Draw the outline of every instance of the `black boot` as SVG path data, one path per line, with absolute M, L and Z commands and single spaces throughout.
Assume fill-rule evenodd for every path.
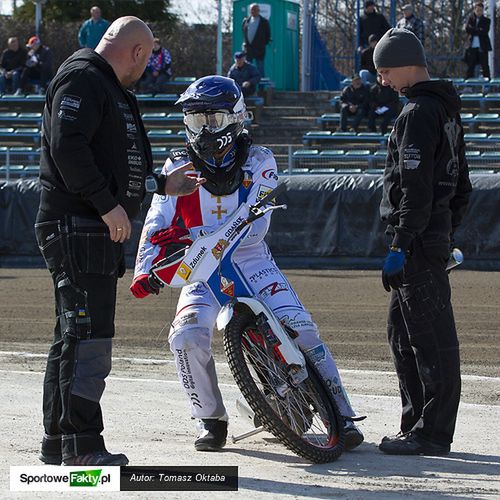
M 414 432 L 410 432 L 405 434 L 399 434 L 394 437 L 384 437 L 378 448 L 384 453 L 398 455 L 425 455 L 434 456 L 447 455 L 450 450 L 450 445 L 443 445 L 431 442 L 419 436 Z
M 42 441 L 40 454 L 39 455 L 39 459 L 43 462 L 48 465 L 61 465 L 62 460 L 61 443 L 61 435 L 57 435 L 53 436 L 44 434 Z
M 201 419 L 198 425 L 200 433 L 195 442 L 195 449 L 198 451 L 219 451 L 224 447 L 226 443 L 228 423 L 227 421 L 215 419 Z

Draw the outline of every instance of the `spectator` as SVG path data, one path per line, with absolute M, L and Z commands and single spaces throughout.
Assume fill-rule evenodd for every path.
M 264 62 L 266 46 L 271 40 L 270 26 L 268 20 L 260 15 L 260 6 L 255 3 L 250 5 L 250 15 L 243 20 L 242 30 L 243 28 L 244 42 L 243 47 L 245 51 L 248 62 L 253 63 L 254 60 L 261 77 L 264 77 Z
M 475 69 L 477 65 L 481 65 L 482 71 L 482 76 L 486 78 L 490 78 L 490 72 L 488 60 L 488 52 L 492 50 L 491 42 L 488 34 L 490 27 L 491 20 L 484 16 L 484 6 L 482 2 L 476 2 L 474 8 L 473 12 L 468 19 L 466 26 L 466 31 L 470 36 L 470 46 L 467 52 L 468 56 L 466 62 L 468 66 L 466 76 L 466 78 L 474 77 Z
M 378 78 L 376 82 L 372 85 L 369 91 L 369 100 L 368 127 L 371 132 L 376 132 L 375 122 L 377 118 L 381 118 L 380 131 L 381 134 L 385 134 L 391 120 L 396 116 L 399 105 L 399 98 L 397 93 L 389 86 L 383 86 Z
M 246 54 L 243 52 L 235 52 L 234 57 L 235 62 L 231 67 L 228 72 L 227 76 L 235 81 L 242 90 L 243 95 L 245 98 L 255 93 L 258 84 L 260 80 L 260 74 L 257 68 L 252 64 L 246 61 Z
M 140 85 L 141 91 L 146 92 L 160 93 L 165 91 L 165 85 L 170 79 L 172 74 L 171 69 L 172 58 L 168 50 L 162 47 L 159 38 L 155 38 L 154 41 L 153 50 L 145 71 L 141 79 Z
M 24 47 L 20 47 L 19 42 L 17 37 L 12 37 L 8 39 L 8 48 L 3 51 L 0 60 L 0 94 L 6 93 L 7 87 L 7 83 L 10 82 L 11 92 L 14 93 L 18 90 L 20 81 L 21 74 L 25 65 L 27 57 L 27 52 Z
M 47 86 L 52 77 L 52 53 L 49 47 L 42 45 L 40 40 L 37 36 L 33 36 L 28 40 L 27 47 L 28 51 L 26 65 L 22 73 L 20 83 L 20 87 L 17 92 L 18 94 L 25 93 L 30 82 L 30 80 L 34 81 L 35 85 L 39 85 L 39 93 L 44 93 Z
M 359 73 L 360 77 L 364 85 L 375 83 L 377 79 L 377 73 L 373 61 L 373 53 L 378 40 L 377 35 L 371 34 L 368 38 L 369 44 L 368 48 L 362 50 L 361 55 L 361 69 Z
M 366 114 L 369 92 L 367 87 L 363 84 L 361 79 L 358 75 L 354 75 L 352 79 L 351 85 L 343 89 L 340 99 L 341 103 L 340 130 L 344 132 L 347 131 L 347 121 L 349 116 L 353 116 L 354 118 L 352 130 L 356 132 L 358 131 L 358 127 L 362 119 Z
M 419 40 L 424 46 L 424 25 L 423 21 L 414 15 L 413 5 L 409 4 L 405 4 L 402 9 L 404 17 L 399 20 L 396 26 L 398 28 L 403 28 L 414 33 Z
M 97 6 L 93 6 L 90 10 L 91 17 L 83 23 L 79 31 L 78 36 L 79 43 L 81 48 L 88 48 L 95 49 L 110 24 L 108 21 L 101 17 L 101 9 Z
M 368 39 L 371 34 L 374 34 L 378 41 L 390 27 L 390 26 L 383 14 L 377 12 L 375 0 L 366 0 L 365 5 L 364 13 L 360 18 L 360 31 L 359 35 L 360 41 L 360 49 L 364 48 L 368 46 Z

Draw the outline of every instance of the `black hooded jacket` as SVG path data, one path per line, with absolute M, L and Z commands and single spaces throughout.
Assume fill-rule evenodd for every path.
M 408 250 L 415 236 L 419 235 L 423 242 L 447 242 L 463 218 L 471 191 L 468 167 L 465 156 L 465 146 L 460 118 L 461 101 L 450 81 L 424 81 L 413 85 L 405 94 L 410 100 L 404 107 L 395 124 L 389 140 L 388 153 L 384 175 L 384 186 L 380 212 L 382 221 L 388 224 L 388 233 L 394 234 L 392 245 Z
M 121 85 L 112 68 L 100 55 L 90 49 L 81 49 L 64 62 L 48 88 L 43 116 L 40 179 L 43 187 L 40 208 L 46 212 L 57 215 L 78 215 L 97 219 L 120 204 L 131 218 L 138 214 L 145 192 L 144 182 L 146 175 L 152 172 L 152 157 L 150 145 L 141 119 L 135 96 Z

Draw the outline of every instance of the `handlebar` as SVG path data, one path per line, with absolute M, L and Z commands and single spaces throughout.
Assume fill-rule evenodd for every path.
M 235 229 L 235 234 L 238 234 L 245 227 L 249 224 L 268 213 L 269 211 L 279 209 L 287 209 L 287 205 L 285 204 L 267 207 L 261 210 L 261 207 L 269 203 L 279 195 L 287 190 L 287 185 L 283 183 L 278 185 L 275 189 L 270 192 L 265 196 L 257 203 L 249 208 L 250 215 Z

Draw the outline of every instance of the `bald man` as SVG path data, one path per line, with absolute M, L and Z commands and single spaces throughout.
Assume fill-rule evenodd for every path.
M 124 17 L 115 21 L 108 29 L 95 50 L 81 49 L 64 62 L 48 88 L 43 118 L 42 148 L 39 180 L 43 186 L 35 230 L 39 247 L 53 278 L 57 319 L 45 373 L 43 400 L 44 430 L 40 459 L 47 464 L 83 465 L 126 465 L 129 459 L 123 454 L 111 454 L 106 450 L 102 435 L 103 425 L 100 401 L 110 369 L 117 280 L 125 271 L 123 243 L 131 234 L 131 220 L 138 214 L 146 191 L 166 195 L 180 195 L 193 193 L 203 181 L 186 175 L 191 165 L 185 165 L 167 177 L 154 174 L 151 150 L 134 94 L 127 90 L 143 73 L 153 46 L 153 35 L 145 23 L 134 17 Z
M 81 27 L 78 34 L 78 40 L 81 48 L 96 48 L 99 42 L 106 31 L 110 24 L 106 19 L 102 18 L 101 9 L 97 6 L 93 6 L 90 10 L 90 15 L 91 17 L 84 22 Z

